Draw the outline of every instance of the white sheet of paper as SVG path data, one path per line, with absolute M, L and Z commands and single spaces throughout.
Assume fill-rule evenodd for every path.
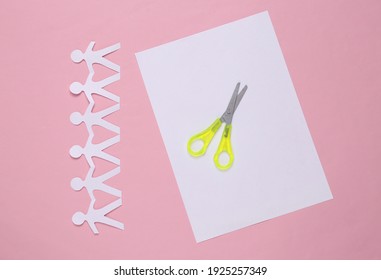
M 136 55 L 144 81 L 172 166 L 191 225 L 197 242 L 202 241 L 318 203 L 331 199 L 332 195 L 317 154 L 299 103 L 268 13 L 264 12 L 246 18 L 138 53 Z M 213 156 L 217 148 L 223 128 L 216 134 L 205 155 L 199 158 L 194 158 L 188 154 L 186 146 L 190 137 L 206 128 L 225 111 L 235 86 L 240 81 L 241 87 L 248 84 L 248 89 L 235 114 L 232 125 L 232 143 L 235 159 L 232 167 L 227 171 L 220 171 L 214 165 Z

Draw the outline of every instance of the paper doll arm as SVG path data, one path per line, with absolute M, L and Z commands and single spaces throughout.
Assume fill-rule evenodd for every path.
M 94 74 L 94 70 L 93 66 L 94 60 L 94 51 L 92 50 L 95 44 L 96 43 L 92 41 L 89 45 L 87 49 L 86 50 L 85 54 L 86 58 L 85 57 L 86 64 L 88 68 L 90 74 Z
M 89 115 L 93 114 L 92 111 L 92 110 L 94 106 L 95 105 L 90 103 L 87 107 L 85 112 L 84 115 L 85 117 L 86 115 L 85 119 L 88 118 Z
M 92 145 L 92 141 L 94 137 L 94 134 L 92 130 L 89 134 L 86 144 L 86 146 Z
M 90 155 L 85 154 L 85 157 L 88 164 L 90 168 L 95 168 L 95 165 L 93 159 L 92 161 L 92 156 Z
M 85 52 L 88 53 L 92 51 L 95 45 L 95 41 L 91 41 L 88 46 Z
M 94 234 L 99 234 L 99 232 L 95 224 L 95 222 L 92 222 L 88 221 L 88 223 L 90 227 Z
M 92 84 L 93 83 L 93 79 L 94 73 L 89 73 L 86 79 L 86 85 Z
M 94 73 L 95 72 L 90 70 L 93 69 L 91 63 L 90 66 L 88 65 L 90 72 L 91 73 L 89 73 L 84 86 L 84 91 L 89 102 L 91 107 L 91 111 L 93 109 L 95 102 L 92 96 L 93 92 L 93 83 L 94 85 L 93 79 Z
M 95 165 L 94 167 L 90 167 L 86 176 L 85 181 L 88 182 L 93 179 L 93 175 L 95 170 Z

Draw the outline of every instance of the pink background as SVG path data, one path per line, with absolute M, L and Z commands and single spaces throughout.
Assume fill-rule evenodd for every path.
M 0 8 L 1 92 L 0 129 L 2 133 L 0 145 L 0 259 L 329 259 L 381 259 L 381 254 L 381 124 L 381 77 L 381 2 L 376 0 L 301 1 L 297 0 L 239 1 L 234 0 L 160 1 L 137 0 L 129 1 L 6 1 Z M 312 135 L 334 196 L 333 200 L 197 244 L 194 239 L 138 67 L 133 53 L 254 14 L 265 10 L 269 12 Z M 108 118 L 121 127 L 121 142 L 108 150 L 121 159 L 122 172 L 109 183 L 123 190 L 124 205 L 111 215 L 125 223 L 125 232 L 99 225 L 100 235 L 95 237 L 86 225 L 75 227 L 71 221 L 72 214 L 79 210 L 86 211 L 89 201 L 86 191 L 76 192 L 69 187 L 71 178 L 85 175 L 88 168 L 84 159 L 72 160 L 67 152 L 72 145 L 85 143 L 87 135 L 84 127 L 74 127 L 68 119 L 71 112 L 85 110 L 87 102 L 84 96 L 74 97 L 67 90 L 72 81 L 85 81 L 87 73 L 85 64 L 73 64 L 70 59 L 70 52 L 77 48 L 84 50 L 91 40 L 95 40 L 99 49 L 120 41 L 123 47 L 108 58 L 121 65 L 121 80 L 108 88 L 121 97 L 121 110 Z M 100 79 L 113 73 L 96 67 L 96 78 Z M 113 166 L 97 161 L 97 175 Z M 98 206 L 113 198 L 96 193 Z M 111 102 L 97 99 L 97 110 L 109 106 Z M 98 129 L 97 142 L 112 135 Z

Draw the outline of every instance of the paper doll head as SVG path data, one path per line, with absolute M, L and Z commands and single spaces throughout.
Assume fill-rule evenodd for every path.
M 85 221 L 85 217 L 86 217 L 84 213 L 80 212 L 76 212 L 72 217 L 72 222 L 76 225 L 82 225 L 84 222 Z
M 83 153 L 83 149 L 82 147 L 78 145 L 73 145 L 75 146 L 72 146 L 70 150 L 70 154 L 73 158 L 77 158 L 81 157 L 81 156 Z
M 84 186 L 84 182 L 81 178 L 77 177 L 76 177 L 71 180 L 71 185 L 72 189 L 77 191 L 81 190 Z
M 84 87 L 84 85 L 78 82 L 73 82 L 70 86 L 70 92 L 77 95 L 78 94 L 79 94 L 83 91 Z
M 82 51 L 78 50 L 74 50 L 73 52 L 72 50 L 71 57 L 72 61 L 76 63 L 80 63 L 84 58 L 84 53 L 83 55 Z
M 72 124 L 77 125 L 78 125 L 83 122 L 83 115 L 82 115 L 78 112 L 73 112 L 70 116 L 70 120 Z

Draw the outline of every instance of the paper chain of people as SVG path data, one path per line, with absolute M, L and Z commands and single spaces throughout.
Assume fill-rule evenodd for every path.
M 120 109 L 119 97 L 105 89 L 106 86 L 112 84 L 120 79 L 120 66 L 105 58 L 105 56 L 119 49 L 120 45 L 119 43 L 97 51 L 93 50 L 95 42 L 91 42 L 85 51 L 75 50 L 71 53 L 71 58 L 73 62 L 78 63 L 84 61 L 87 65 L 89 72 L 88 76 L 84 84 L 77 82 L 73 82 L 70 86 L 70 92 L 76 95 L 84 93 L 89 101 L 89 105 L 83 114 L 79 112 L 75 112 L 70 115 L 71 122 L 75 125 L 84 124 L 88 130 L 89 136 L 84 147 L 77 145 L 72 146 L 70 150 L 70 156 L 77 159 L 84 156 L 88 163 L 89 167 L 89 171 L 84 179 L 78 177 L 71 179 L 71 186 L 74 190 L 79 191 L 85 188 L 89 194 L 90 200 L 90 204 L 87 213 L 77 212 L 73 215 L 72 220 L 75 225 L 81 225 L 86 221 L 95 235 L 99 233 L 95 223 L 102 223 L 120 229 L 124 229 L 124 224 L 107 216 L 106 215 L 122 205 L 121 191 L 105 183 L 105 181 L 116 175 L 120 172 L 120 159 L 107 153 L 104 150 L 120 141 L 120 128 L 103 118 Z M 98 177 L 94 177 L 95 165 L 93 159 L 95 157 L 108 161 L 118 166 L 116 168 Z M 96 199 L 94 195 L 95 190 L 101 191 L 117 197 L 115 201 L 99 209 L 94 208 Z M 93 143 L 94 134 L 93 127 L 100 126 L 117 134 L 116 136 L 97 144 Z M 99 64 L 113 70 L 117 73 L 100 81 L 93 81 L 94 71 L 93 64 Z M 98 112 L 92 112 L 95 104 L 93 96 L 94 94 L 102 96 L 116 102 L 116 104 L 108 108 Z

